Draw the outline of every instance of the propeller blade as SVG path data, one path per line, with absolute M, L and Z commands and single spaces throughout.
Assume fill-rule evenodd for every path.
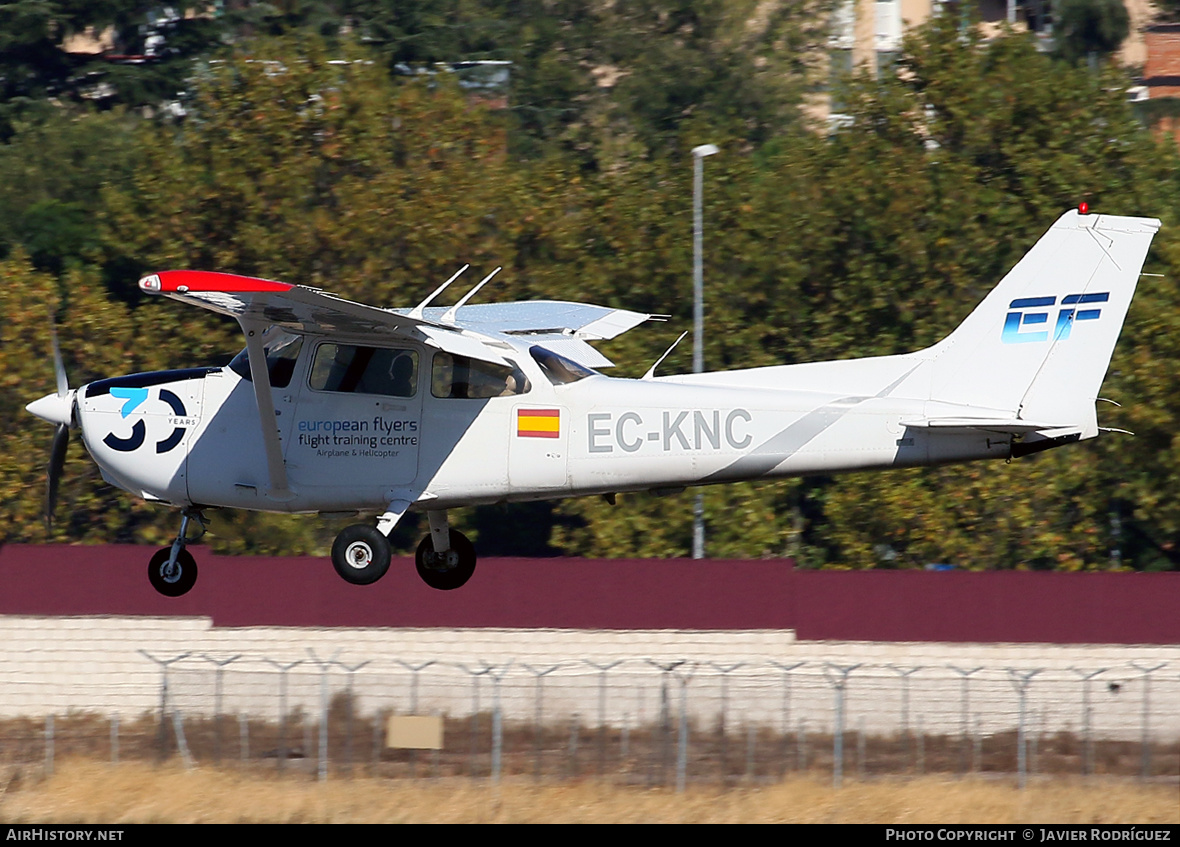
M 51 333 L 57 393 L 59 397 L 63 397 L 67 395 L 69 391 L 68 380 L 60 350 L 55 327 L 54 327 L 51 321 Z
M 46 504 L 46 519 L 47 527 L 51 529 L 56 505 L 59 482 L 64 466 L 69 440 L 69 425 L 62 423 L 57 426 L 52 444 L 50 460 L 47 470 L 48 482 Z

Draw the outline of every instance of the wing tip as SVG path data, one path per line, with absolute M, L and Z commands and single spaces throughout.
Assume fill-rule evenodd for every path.
M 287 292 L 295 287 L 291 284 L 233 274 L 206 271 L 188 270 L 174 270 L 149 274 L 139 280 L 139 287 L 143 292 L 151 294 L 181 294 L 203 292 L 249 293 Z

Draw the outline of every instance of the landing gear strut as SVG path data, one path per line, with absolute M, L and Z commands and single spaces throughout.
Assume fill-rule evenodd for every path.
M 462 533 L 448 527 L 446 511 L 429 511 L 427 515 L 430 523 L 431 534 L 424 538 L 417 549 L 415 558 L 418 574 L 428 586 L 440 590 L 451 590 L 461 587 L 469 580 L 475 569 L 477 558 L 473 545 Z
M 186 549 L 187 544 L 198 539 L 204 535 L 206 527 L 206 519 L 199 509 L 186 508 L 182 512 L 181 526 L 176 538 L 171 546 L 162 548 L 153 555 L 149 563 L 148 574 L 150 583 L 160 594 L 170 597 L 177 597 L 189 592 L 196 582 L 198 571 L 194 558 Z M 200 532 L 191 539 L 186 535 L 191 522 L 194 518 L 200 527 Z

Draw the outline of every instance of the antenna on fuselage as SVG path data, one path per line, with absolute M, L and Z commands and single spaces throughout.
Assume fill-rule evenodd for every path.
M 454 323 L 456 319 L 458 309 L 467 303 L 470 298 L 484 285 L 494 277 L 503 267 L 497 267 L 486 277 L 482 280 L 468 292 L 456 303 L 441 316 L 440 322 L 447 323 Z
M 430 303 L 461 275 L 466 270 L 471 266 L 465 263 L 461 268 L 420 303 L 410 310 L 408 317 L 419 320 L 423 319 L 423 309 Z
M 641 378 L 645 380 L 653 378 L 656 369 L 688 333 L 688 331 L 684 331 L 679 337 L 651 367 Z

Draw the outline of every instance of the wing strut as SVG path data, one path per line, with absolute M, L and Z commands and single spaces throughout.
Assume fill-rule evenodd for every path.
M 262 339 L 262 333 L 267 324 L 242 317 L 239 322 L 246 337 L 248 357 L 260 422 L 261 432 L 265 446 L 270 486 L 268 496 L 281 501 L 292 499 L 294 495 L 289 488 L 277 424 L 271 386 Z

